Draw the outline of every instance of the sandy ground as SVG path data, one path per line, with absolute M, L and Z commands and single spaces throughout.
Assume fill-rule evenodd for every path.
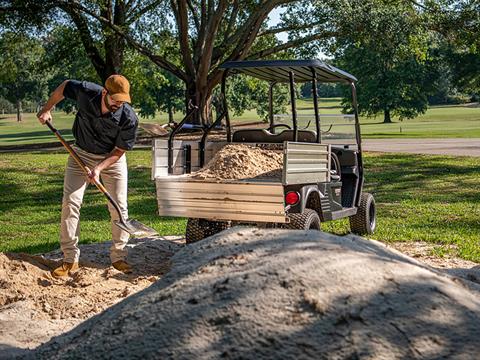
M 182 246 L 181 238 L 177 237 L 160 238 L 150 239 L 130 240 L 128 261 L 134 266 L 134 273 L 126 275 L 110 267 L 109 256 L 110 242 L 87 245 L 81 245 L 80 269 L 71 277 L 56 279 L 50 275 L 49 270 L 53 269 L 61 259 L 61 253 L 57 251 L 37 256 L 10 253 L 0 254 L 0 358 L 8 358 L 15 352 L 15 348 L 33 348 L 55 336 L 69 330 L 89 318 L 110 307 L 130 295 L 150 286 L 170 269 L 170 259 Z
M 173 256 L 171 271 L 154 284 L 28 354 L 28 359 L 88 359 L 94 354 L 97 359 L 117 358 L 260 359 L 285 358 L 348 359 L 436 359 L 440 358 L 475 359 L 480 351 L 480 285 L 436 271 L 380 243 L 353 236 L 342 237 L 314 231 L 267 230 L 236 227 L 182 249 Z
M 471 139 L 466 138 L 458 139 L 444 138 L 446 139 L 368 139 L 363 141 L 363 150 L 368 151 L 384 152 L 407 153 L 442 155 L 473 156 L 477 157 L 480 156 L 480 139 L 471 138 Z
M 134 265 L 135 271 L 132 275 L 125 275 L 110 267 L 108 254 L 109 242 L 81 246 L 81 262 L 82 268 L 71 277 L 64 280 L 53 279 L 49 274 L 49 269 L 53 268 L 61 258 L 61 253 L 57 251 L 37 256 L 22 254 L 0 254 L 0 358 L 9 358 L 23 349 L 32 349 L 54 337 L 69 331 L 84 321 L 156 282 L 169 270 L 171 257 L 183 247 L 183 238 L 173 236 L 148 239 L 130 240 L 129 261 Z M 390 246 L 439 271 L 480 283 L 480 265 L 472 262 L 449 256 L 441 257 L 433 256 L 432 251 L 435 245 L 419 242 L 397 243 Z M 247 260 L 237 259 L 241 262 Z
M 455 276 L 463 278 L 480 284 L 480 264 L 453 256 L 448 253 L 441 257 L 434 254 L 434 249 L 439 246 L 424 242 L 399 242 L 386 245 L 395 249 L 422 262 L 436 270 Z M 452 245 L 452 250 L 455 251 L 454 245 Z

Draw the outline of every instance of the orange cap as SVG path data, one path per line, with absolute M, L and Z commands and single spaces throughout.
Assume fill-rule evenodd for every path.
M 124 101 L 129 103 L 131 102 L 130 93 L 129 95 L 130 90 L 130 86 L 129 82 L 125 77 L 121 75 L 115 74 L 107 78 L 105 82 L 105 87 L 108 92 L 113 100 L 118 101 Z

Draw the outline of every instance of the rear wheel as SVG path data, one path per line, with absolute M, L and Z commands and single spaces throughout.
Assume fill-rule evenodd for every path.
M 375 201 L 373 195 L 369 193 L 362 193 L 359 206 L 357 210 L 357 214 L 349 217 L 351 230 L 354 233 L 361 235 L 368 235 L 372 234 L 375 230 L 376 226 L 376 212 Z
M 189 244 L 196 242 L 213 235 L 224 230 L 228 228 L 229 226 L 227 222 L 215 221 L 211 221 L 203 219 L 193 218 L 189 218 L 187 222 L 186 231 L 186 243 Z
M 320 219 L 318 213 L 314 210 L 308 208 L 302 213 L 297 213 L 289 214 L 290 222 L 286 226 L 287 229 L 291 229 L 308 230 L 312 229 L 316 230 L 320 230 Z

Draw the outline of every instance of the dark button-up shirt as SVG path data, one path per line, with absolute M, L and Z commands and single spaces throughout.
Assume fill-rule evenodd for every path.
M 113 113 L 102 114 L 101 108 L 102 94 L 102 87 L 93 83 L 83 81 L 69 80 L 66 85 L 63 94 L 65 97 L 76 101 L 78 110 L 75 119 L 72 130 L 76 144 L 82 149 L 88 152 L 96 154 L 105 154 L 110 152 L 116 147 L 124 150 L 128 150 L 132 149 L 135 141 L 138 124 L 138 119 L 133 109 L 128 103 L 124 103 L 120 108 Z

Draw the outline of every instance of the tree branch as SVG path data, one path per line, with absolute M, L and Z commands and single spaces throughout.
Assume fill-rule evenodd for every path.
M 102 23 L 106 24 L 115 32 L 119 35 L 123 37 L 130 45 L 142 54 L 148 57 L 156 64 L 160 67 L 170 72 L 176 76 L 186 82 L 187 77 L 184 71 L 172 63 L 167 60 L 163 57 L 155 54 L 151 52 L 148 48 L 140 44 L 122 29 L 118 25 L 113 24 L 103 17 L 98 15 L 94 12 L 82 6 L 78 3 L 73 1 L 66 1 L 68 2 L 63 2 L 65 6 L 72 8 L 91 16 Z
M 126 24 L 131 24 L 138 20 L 138 19 L 146 13 L 154 9 L 163 2 L 165 1 L 163 0 L 156 0 L 158 1 L 154 1 L 140 9 L 135 12 L 134 12 L 129 16 L 127 16 Z M 131 4 L 127 3 L 127 8 L 131 8 Z
M 95 44 L 93 39 L 90 33 L 86 19 L 80 14 L 72 8 L 68 6 L 60 6 L 60 8 L 70 16 L 72 20 L 75 24 L 78 30 L 79 35 L 87 55 L 90 59 L 98 75 L 101 79 L 105 78 L 104 72 L 106 64 L 98 49 Z
M 298 39 L 287 42 L 274 47 L 257 52 L 247 57 L 250 60 L 263 58 L 270 55 L 301 45 L 317 40 L 334 37 L 334 36 L 338 36 L 338 32 L 325 32 L 323 33 L 315 34 Z
M 187 0 L 187 4 L 189 9 L 192 14 L 192 17 L 198 32 L 200 28 L 200 22 L 198 16 L 198 15 L 194 6 L 193 5 L 191 0 Z
M 187 7 L 186 0 L 178 0 L 178 8 L 174 2 L 176 0 L 171 0 L 173 10 L 176 10 L 176 17 L 178 30 L 178 34 L 181 52 L 186 71 L 186 72 L 191 78 L 195 76 L 195 70 L 191 54 L 191 51 L 189 41 L 188 24 L 188 20 Z
M 282 32 L 298 30 L 304 30 L 308 27 L 310 31 L 310 28 L 324 23 L 324 21 L 318 21 L 318 22 L 306 24 L 298 25 L 293 25 L 277 28 L 272 28 L 259 32 L 257 36 L 263 36 L 277 34 Z
M 233 5 L 232 9 L 226 30 L 224 36 L 223 42 L 225 42 L 228 35 L 231 32 L 236 21 L 236 18 L 238 14 L 239 8 L 238 0 L 233 0 Z
M 209 19 L 209 22 L 206 29 L 206 35 L 204 43 L 202 46 L 203 49 L 202 54 L 204 56 L 197 55 L 201 60 L 198 65 L 198 69 L 197 73 L 199 78 L 206 81 L 211 64 L 214 44 L 214 37 L 215 37 L 222 19 L 225 10 L 228 4 L 228 0 L 219 0 L 218 6 L 217 8 Z

